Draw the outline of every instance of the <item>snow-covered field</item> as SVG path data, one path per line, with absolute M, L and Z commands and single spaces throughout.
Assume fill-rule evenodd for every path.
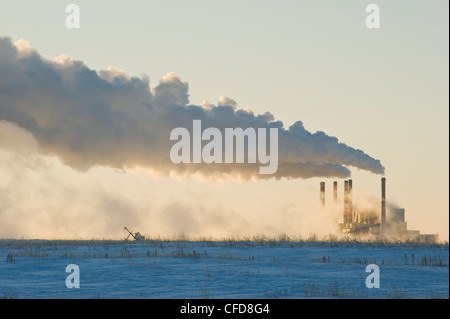
M 0 298 L 234 298 L 440 298 L 449 298 L 449 245 L 388 244 L 384 243 L 260 241 L 145 241 L 141 242 L 94 240 L 90 241 L 40 240 L 0 240 Z M 368 264 L 378 264 L 380 272 L 380 288 L 366 288 L 366 277 L 371 274 L 365 271 Z M 66 288 L 66 279 L 71 273 L 65 271 L 68 264 L 76 264 L 79 268 L 80 288 Z

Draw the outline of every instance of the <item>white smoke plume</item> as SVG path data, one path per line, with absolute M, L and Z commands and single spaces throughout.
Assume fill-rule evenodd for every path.
M 74 60 L 67 55 L 61 55 L 52 61 L 44 58 L 23 39 L 14 44 L 9 37 L 0 38 L 0 121 L 13 123 L 31 133 L 43 155 L 57 156 L 64 164 L 83 172 L 97 166 L 120 168 L 145 167 L 165 175 L 188 175 L 196 173 L 201 175 L 235 177 L 243 179 L 277 178 L 346 177 L 350 175 L 349 166 L 383 175 L 384 169 L 379 160 L 373 158 L 359 149 L 355 149 L 320 131 L 315 133 L 308 132 L 299 120 L 287 129 L 268 112 L 259 116 L 250 111 L 239 109 L 233 99 L 221 97 L 215 106 L 206 101 L 200 105 L 189 104 L 188 84 L 172 72 L 163 77 L 157 85 L 150 85 L 148 79 L 129 76 L 124 71 L 111 67 L 98 72 L 87 67 L 83 62 Z M 200 119 L 204 127 L 215 127 L 222 130 L 227 127 L 279 128 L 279 170 L 273 175 L 260 175 L 256 164 L 173 164 L 168 156 L 173 143 L 169 138 L 171 130 L 177 127 L 191 128 L 194 119 Z

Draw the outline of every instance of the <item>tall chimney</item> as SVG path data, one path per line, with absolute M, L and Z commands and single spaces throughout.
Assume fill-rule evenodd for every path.
M 347 227 L 348 221 L 348 199 L 349 187 L 349 183 L 346 179 L 344 182 L 344 212 L 343 221 L 344 227 Z
M 320 201 L 323 208 L 325 205 L 325 182 L 320 182 Z
M 384 178 L 381 178 L 381 211 L 380 230 L 380 235 L 383 235 L 383 232 L 386 221 L 386 178 L 382 177 Z
M 338 183 L 339 182 L 335 181 L 333 183 L 333 203 L 336 204 L 337 204 L 337 200 L 338 196 L 337 189 Z
M 348 184 L 348 218 L 350 224 L 353 220 L 353 209 L 352 192 L 352 179 L 349 179 Z

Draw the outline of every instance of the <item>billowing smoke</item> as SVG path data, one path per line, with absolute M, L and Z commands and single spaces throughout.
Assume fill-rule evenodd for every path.
M 44 58 L 23 39 L 13 43 L 10 38 L 0 38 L 0 120 L 14 123 L 32 134 L 43 154 L 56 156 L 67 165 L 78 170 L 85 171 L 95 166 L 122 168 L 144 167 L 164 175 L 188 175 L 196 173 L 207 176 L 238 177 L 242 179 L 277 178 L 346 177 L 350 175 L 349 166 L 380 174 L 384 173 L 384 168 L 379 161 L 359 150 L 352 148 L 323 132 L 309 133 L 299 120 L 287 129 L 268 112 L 259 116 L 248 110 L 238 109 L 236 101 L 222 96 L 216 106 L 204 101 L 201 105 L 189 105 L 188 85 L 172 72 L 164 76 L 156 86 L 150 86 L 148 79 L 129 76 L 123 71 L 112 67 L 100 72 L 89 69 L 83 62 L 74 60 L 67 55 L 62 55 L 51 61 Z M 170 149 L 174 142 L 169 139 L 171 130 L 177 127 L 191 128 L 195 119 L 201 120 L 204 127 L 214 127 L 219 129 L 240 127 L 267 128 L 279 128 L 279 165 L 275 175 L 259 175 L 258 165 L 246 164 L 173 164 L 169 157 Z

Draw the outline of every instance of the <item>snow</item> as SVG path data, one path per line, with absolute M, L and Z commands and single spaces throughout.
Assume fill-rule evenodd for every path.
M 191 299 L 204 298 L 354 298 L 449 298 L 449 245 L 379 244 L 300 242 L 250 242 L 228 241 L 219 242 L 167 241 L 156 241 L 148 240 L 140 242 L 94 240 L 88 241 L 0 240 L 0 298 L 187 298 Z M 367 289 L 365 282 L 368 275 L 365 268 L 369 264 L 378 264 L 380 271 L 380 288 Z M 80 270 L 80 288 L 66 288 L 66 279 L 69 274 L 64 271 L 69 264 L 77 264 Z

